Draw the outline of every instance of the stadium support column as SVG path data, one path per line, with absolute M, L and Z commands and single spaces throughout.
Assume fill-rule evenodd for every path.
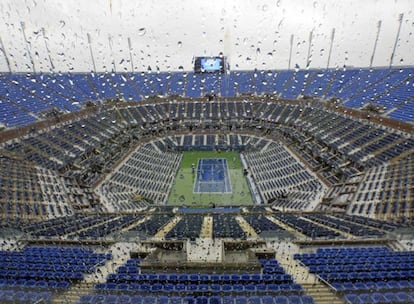
M 373 51 L 370 59 L 370 68 L 372 67 L 375 54 L 377 46 L 377 43 L 378 41 L 381 28 L 382 22 L 380 19 L 377 24 L 377 30 L 376 39 L 375 39 Z
M 10 62 L 10 61 L 6 52 L 5 47 L 1 38 L 1 35 L 0 38 L 0 45 L 1 51 L 3 54 L 5 58 L 9 73 L 12 73 Z
M 112 44 L 112 38 L 110 34 L 108 34 L 108 38 L 109 46 L 111 53 L 112 61 L 113 69 L 112 73 L 113 72 L 117 73 L 116 72 L 115 57 L 114 56 Z
M 94 58 L 93 53 L 91 42 L 91 37 L 89 33 L 87 33 L 88 44 L 89 46 L 91 58 L 93 67 L 93 71 L 96 72 L 96 67 Z
M 40 29 L 42 30 L 42 34 L 45 45 L 46 50 L 47 50 L 49 62 L 50 62 L 50 67 L 52 72 L 54 72 L 55 68 L 51 57 L 50 50 L 47 43 L 47 39 L 45 34 L 45 30 L 44 28 Z
M 389 67 L 391 68 L 392 66 L 395 53 L 397 45 L 399 38 L 401 28 L 402 24 L 402 22 L 404 14 L 402 12 L 399 16 L 399 25 L 394 45 L 393 50 L 391 54 L 390 63 Z
M 131 72 L 134 72 L 134 67 L 132 53 L 132 46 L 130 37 L 128 37 L 128 44 L 129 50 L 130 60 L 131 68 Z
M 313 35 L 313 29 L 312 29 L 309 34 L 309 43 L 307 56 L 307 60 L 306 67 L 308 68 L 310 66 L 311 60 L 311 50 Z
M 26 49 L 32 66 L 33 72 L 36 73 L 35 63 L 34 62 L 33 58 L 31 54 L 30 48 L 30 44 L 27 39 L 25 32 L 25 24 L 26 23 L 22 22 L 20 23 L 23 37 L 26 44 Z
M 294 36 L 295 35 L 291 34 L 290 41 L 290 48 L 289 57 L 288 66 L 288 70 L 290 70 L 291 66 L 291 62 L 292 54 L 293 46 Z
M 330 47 L 328 56 L 327 67 L 326 67 L 328 70 L 330 63 L 330 62 L 332 51 L 333 45 L 335 34 L 335 28 L 332 29 L 330 44 Z

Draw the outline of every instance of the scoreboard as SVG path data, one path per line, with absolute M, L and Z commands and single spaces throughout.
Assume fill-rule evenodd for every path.
M 194 67 L 194 71 L 197 73 L 224 73 L 225 71 L 225 57 L 221 56 L 216 56 L 212 57 L 197 57 L 195 58 Z

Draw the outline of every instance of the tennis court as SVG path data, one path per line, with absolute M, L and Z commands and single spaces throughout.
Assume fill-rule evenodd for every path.
M 197 168 L 196 173 L 196 178 L 194 184 L 194 193 L 232 193 L 230 180 L 227 163 L 227 159 L 222 158 L 207 159 L 203 158 L 198 160 Z

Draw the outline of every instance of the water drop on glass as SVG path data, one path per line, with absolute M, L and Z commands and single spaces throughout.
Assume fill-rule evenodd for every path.
M 138 30 L 138 35 L 140 36 L 144 36 L 146 33 L 146 28 L 143 27 Z

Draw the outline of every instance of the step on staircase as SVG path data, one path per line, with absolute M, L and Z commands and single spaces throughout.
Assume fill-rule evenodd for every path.
M 94 294 L 94 285 L 98 283 L 102 283 L 106 281 L 106 278 L 109 273 L 115 273 L 118 267 L 124 265 L 129 258 L 129 251 L 137 249 L 137 245 L 119 242 L 112 245 L 107 251 L 112 254 L 112 259 L 106 261 L 105 264 L 98 267 L 95 272 L 91 273 L 85 275 L 84 279 L 80 282 L 71 285 L 69 289 L 64 292 L 54 295 L 52 299 L 52 304 L 76 304 L 79 300 L 82 295 L 90 294 Z
M 332 292 L 329 287 L 328 287 L 324 284 L 321 282 L 317 282 L 313 284 L 311 283 L 302 283 L 302 287 L 304 288 L 306 294 L 312 297 L 317 304 L 342 304 L 345 302 L 344 301 L 333 293 Z
M 287 274 L 291 275 L 295 282 L 302 285 L 305 293 L 313 298 L 316 304 L 344 304 L 344 301 L 338 296 L 314 274 L 309 272 L 309 269 L 302 264 L 297 260 L 293 259 L 294 253 L 299 253 L 299 249 L 296 245 L 289 242 L 284 243 L 280 243 L 276 250 L 276 258 Z
M 81 296 L 87 294 L 93 293 L 93 289 L 94 283 L 79 282 L 81 283 L 74 284 L 66 291 L 62 293 L 55 295 L 52 299 L 52 303 L 55 304 L 76 304 Z

